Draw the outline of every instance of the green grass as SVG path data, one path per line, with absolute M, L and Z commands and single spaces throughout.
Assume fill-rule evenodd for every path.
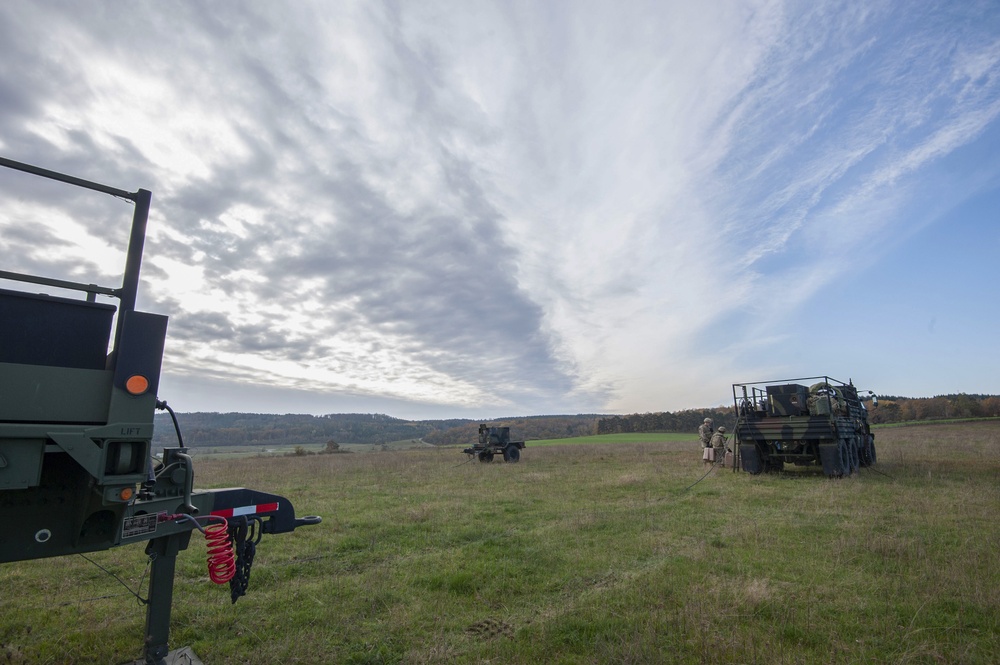
M 171 645 L 189 645 L 211 665 L 271 663 L 993 663 L 1000 653 L 1000 447 L 1000 422 L 891 428 L 878 433 L 879 466 L 847 479 L 832 481 L 812 471 L 757 477 L 717 469 L 704 478 L 699 444 L 688 434 L 678 441 L 528 444 L 519 464 L 467 462 L 454 448 L 374 454 L 197 461 L 198 487 L 243 485 L 281 494 L 293 500 L 299 514 L 323 514 L 324 524 L 262 539 L 246 597 L 231 606 L 227 589 L 208 582 L 200 536 L 178 557 Z M 140 656 L 145 609 L 112 579 L 79 556 L 0 565 L 0 663 L 115 663 Z M 127 547 L 92 556 L 135 587 L 146 569 L 142 547 Z

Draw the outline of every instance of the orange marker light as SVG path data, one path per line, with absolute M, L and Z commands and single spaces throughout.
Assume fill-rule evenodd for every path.
M 119 494 L 120 500 L 127 501 L 131 499 L 134 493 L 134 489 L 130 487 L 126 487 L 121 490 Z
M 126 380 L 125 387 L 128 392 L 133 395 L 140 395 L 146 392 L 149 387 L 149 381 L 143 375 L 133 375 Z

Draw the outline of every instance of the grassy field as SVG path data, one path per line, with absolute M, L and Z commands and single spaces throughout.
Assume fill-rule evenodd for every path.
M 879 464 L 850 478 L 834 481 L 810 471 L 756 477 L 719 469 L 705 475 L 694 436 L 641 442 L 528 444 L 518 465 L 469 463 L 455 448 L 297 457 L 198 460 L 197 487 L 248 486 L 288 496 L 301 514 L 322 514 L 322 525 L 264 539 L 259 546 L 248 595 L 231 606 L 227 587 L 215 587 L 207 578 L 201 537 L 178 557 L 171 646 L 190 645 L 207 665 L 295 663 L 996 663 L 1000 656 L 1000 422 L 886 428 L 877 433 Z M 0 663 L 118 663 L 140 656 L 145 609 L 116 581 L 80 556 L 0 565 Z M 137 589 L 147 568 L 141 546 L 94 554 L 92 558 Z
M 201 446 L 191 449 L 191 454 L 198 460 L 221 459 L 229 461 L 242 458 L 255 458 L 294 455 L 297 449 L 316 454 L 322 452 L 326 444 L 277 444 L 269 446 Z M 568 438 L 528 441 L 528 447 L 579 445 L 603 443 L 672 443 L 697 441 L 697 436 L 683 433 L 634 433 L 632 434 L 615 434 Z M 381 444 L 342 443 L 339 450 L 343 453 L 395 452 L 417 449 L 433 449 L 438 447 L 418 439 L 406 439 Z M 462 450 L 475 442 L 471 440 L 463 444 L 457 444 L 441 447 Z
M 307 453 L 318 454 L 324 450 L 326 444 L 318 443 L 308 443 L 304 444 L 274 444 L 269 446 L 253 445 L 215 446 L 208 445 L 191 448 L 190 452 L 197 460 L 220 459 L 229 461 L 242 458 L 254 458 L 287 456 L 296 454 L 296 449 L 301 449 Z M 416 449 L 430 449 L 435 447 L 418 439 L 406 439 L 382 444 L 344 443 L 339 445 L 340 453 L 389 452 Z

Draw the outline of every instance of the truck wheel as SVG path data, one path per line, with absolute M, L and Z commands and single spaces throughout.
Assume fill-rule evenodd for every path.
M 493 461 L 494 453 L 487 451 L 479 453 L 478 459 L 482 463 L 489 463 Z
M 871 435 L 865 436 L 865 442 L 862 451 L 862 457 L 861 462 L 862 466 L 869 467 L 875 464 L 876 460 L 876 456 L 874 443 L 874 439 Z
M 840 439 L 838 445 L 838 449 L 840 465 L 840 476 L 845 477 L 850 476 L 851 472 L 851 458 L 848 444 L 845 439 Z
M 867 436 L 863 438 L 863 442 L 860 447 L 859 452 L 859 466 L 862 468 L 870 467 L 871 463 L 871 441 Z
M 511 445 L 504 448 L 503 455 L 505 462 L 512 463 L 518 463 L 520 456 L 520 451 L 515 445 Z

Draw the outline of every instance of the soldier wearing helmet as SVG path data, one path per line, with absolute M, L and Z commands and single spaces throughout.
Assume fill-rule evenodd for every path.
M 703 447 L 703 460 L 706 464 L 714 462 L 713 452 L 711 441 L 713 434 L 713 422 L 711 418 L 705 418 L 703 424 L 699 426 L 698 430 L 699 438 Z
M 713 420 L 710 418 L 705 418 L 703 424 L 699 426 L 698 431 L 699 437 L 704 447 L 710 446 L 710 442 L 713 432 Z
M 716 459 L 722 459 L 725 453 L 726 447 L 726 436 L 725 438 L 726 429 L 724 426 L 720 426 L 716 432 L 712 436 L 710 441 L 713 449 L 713 457 Z

